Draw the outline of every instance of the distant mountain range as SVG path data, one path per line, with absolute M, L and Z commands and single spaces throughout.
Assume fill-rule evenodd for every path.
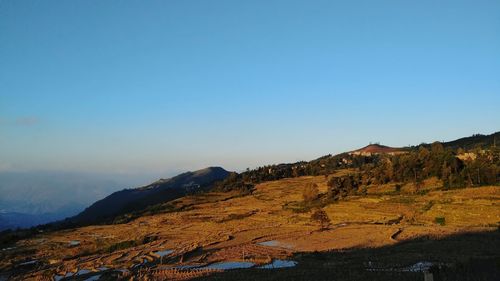
M 74 216 L 96 201 L 112 193 L 125 187 L 137 186 L 140 182 L 144 182 L 146 178 L 151 178 L 151 175 L 143 175 L 139 176 L 133 175 L 109 174 L 45 171 L 1 171 L 0 176 L 0 230 L 19 227 L 26 228 Z
M 127 189 L 116 192 L 103 199 L 96 202 L 76 216 L 70 219 L 71 223 L 86 224 L 99 222 L 126 213 L 146 208 L 148 206 L 166 202 L 186 195 L 199 190 L 207 190 L 215 181 L 225 180 L 231 173 L 220 167 L 210 167 L 193 172 L 187 172 L 168 179 L 161 179 L 146 186 L 132 189 Z
M 28 228 L 32 226 L 42 225 L 48 223 L 70 217 L 81 211 L 84 207 L 83 205 L 73 204 L 68 204 L 68 206 L 59 210 L 50 213 L 32 214 L 28 213 L 10 212 L 0 212 L 0 231 L 8 229 L 24 228 Z

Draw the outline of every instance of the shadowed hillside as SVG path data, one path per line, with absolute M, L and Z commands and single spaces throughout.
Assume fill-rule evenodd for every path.
M 472 136 L 468 137 L 461 138 L 453 141 L 447 142 L 442 143 L 445 148 L 456 149 L 461 148 L 466 150 L 473 149 L 478 147 L 483 148 L 487 148 L 495 146 L 498 147 L 500 146 L 500 132 L 495 132 L 495 133 L 488 135 L 476 134 Z
M 351 249 L 346 251 L 338 251 L 306 253 L 295 254 L 294 259 L 299 262 L 295 267 L 279 269 L 247 269 L 220 273 L 195 280 L 339 280 L 379 280 L 420 281 L 424 280 L 424 272 L 428 270 L 434 281 L 491 280 L 500 280 L 500 231 L 491 232 L 469 233 L 455 235 L 441 239 L 427 237 L 406 241 L 398 244 L 376 248 Z
M 97 223 L 121 214 L 142 209 L 148 206 L 166 202 L 183 196 L 190 193 L 207 189 L 216 181 L 224 180 L 230 173 L 222 168 L 218 167 L 211 167 L 193 172 L 187 172 L 169 179 L 161 179 L 149 185 L 143 187 L 132 189 L 127 189 L 113 193 L 105 198 L 96 202 L 79 214 L 70 220 L 80 224 Z

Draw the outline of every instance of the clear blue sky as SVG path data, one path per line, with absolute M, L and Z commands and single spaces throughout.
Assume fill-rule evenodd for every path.
M 376 142 L 397 146 L 440 140 L 449 140 L 475 133 L 490 133 L 500 130 L 500 1 L 435 1 L 290 1 L 216 1 L 101 1 L 34 1 L 0 0 L 0 170 L 62 170 L 136 173 L 151 172 L 166 174 L 217 164 L 233 171 L 266 164 L 312 159 L 330 153 L 338 153 Z

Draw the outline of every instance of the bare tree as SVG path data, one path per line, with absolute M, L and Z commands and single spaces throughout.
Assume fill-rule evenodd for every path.
M 313 183 L 309 183 L 304 187 L 302 197 L 303 195 L 303 200 L 306 202 L 311 202 L 315 200 L 319 197 L 319 192 L 317 184 Z
M 330 224 L 330 220 L 327 214 L 324 210 L 320 209 L 316 209 L 311 216 L 311 220 L 319 223 L 321 228 L 319 229 L 324 230 L 328 228 Z

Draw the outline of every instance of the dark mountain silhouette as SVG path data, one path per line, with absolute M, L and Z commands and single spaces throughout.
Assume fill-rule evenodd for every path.
M 468 150 L 469 149 L 473 149 L 477 147 L 485 148 L 489 148 L 494 146 L 499 147 L 500 145 L 500 132 L 495 132 L 495 133 L 488 135 L 476 134 L 471 136 L 458 139 L 453 141 L 447 142 L 442 142 L 443 146 L 447 148 L 456 149 L 460 148 Z
M 116 192 L 103 199 L 96 202 L 76 216 L 70 219 L 71 222 L 82 224 L 97 223 L 110 218 L 126 213 L 143 209 L 149 206 L 169 201 L 199 190 L 206 190 L 210 188 L 214 182 L 222 180 L 229 176 L 230 172 L 220 167 L 211 167 L 193 172 L 186 172 L 169 179 L 161 179 L 146 186 L 133 189 L 127 189 Z

